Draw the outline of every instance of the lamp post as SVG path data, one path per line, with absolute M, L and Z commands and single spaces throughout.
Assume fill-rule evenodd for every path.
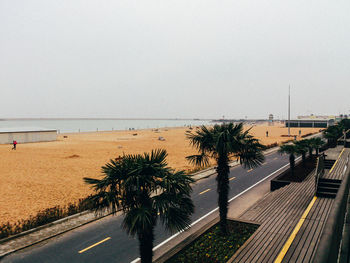
M 290 131 L 290 86 L 289 84 L 289 88 L 288 101 L 288 137 L 289 137 L 291 136 Z

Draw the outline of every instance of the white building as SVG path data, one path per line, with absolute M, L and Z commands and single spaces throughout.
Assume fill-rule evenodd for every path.
M 57 140 L 57 130 L 51 129 L 40 128 L 36 128 L 30 127 L 32 128 L 0 128 L 0 144 L 7 144 L 11 143 L 15 140 L 18 143 L 42 142 L 53 141 Z

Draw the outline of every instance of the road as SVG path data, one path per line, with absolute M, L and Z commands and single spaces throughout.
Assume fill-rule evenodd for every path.
M 136 238 L 129 237 L 121 228 L 122 216 L 109 216 L 36 245 L 9 255 L 3 258 L 3 262 L 85 262 L 125 262 L 129 263 L 138 257 L 138 242 Z M 265 164 L 257 168 L 250 170 L 237 166 L 230 170 L 230 189 L 229 198 L 231 198 L 253 185 L 273 172 L 288 163 L 288 156 L 276 153 L 272 153 L 266 156 Z M 199 219 L 217 207 L 216 176 L 213 176 L 199 181 L 193 186 L 192 198 L 195 205 L 195 212 L 192 217 L 192 221 Z M 156 226 L 154 247 L 172 235 L 165 232 L 163 226 Z

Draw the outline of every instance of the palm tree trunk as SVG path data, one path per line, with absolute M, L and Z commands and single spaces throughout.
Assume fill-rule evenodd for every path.
M 312 155 L 313 149 L 312 147 L 309 147 L 309 158 L 312 159 Z
M 139 245 L 139 249 L 141 261 L 141 263 L 152 263 L 153 251 L 154 231 L 154 227 L 151 227 L 151 229 L 144 229 L 146 230 L 141 233 L 138 233 Z
M 218 201 L 220 217 L 220 229 L 223 234 L 227 234 L 228 231 L 227 226 L 227 222 L 228 202 L 229 180 L 228 181 L 229 168 L 228 161 L 228 157 L 227 155 L 225 156 L 219 156 L 217 163 L 218 164 L 217 169 L 216 168 L 218 174 L 217 177 L 217 183 Z
M 290 154 L 289 159 L 290 163 L 291 175 L 293 178 L 294 174 L 295 162 L 295 158 L 294 154 Z

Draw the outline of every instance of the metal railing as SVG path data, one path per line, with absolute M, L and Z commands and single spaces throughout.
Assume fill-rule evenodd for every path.
M 346 145 L 347 139 L 349 139 L 350 137 L 350 130 L 349 128 L 346 132 L 344 129 L 343 134 L 337 141 L 337 145 L 342 145 L 342 143 L 345 147 Z
M 319 243 L 316 249 L 315 256 L 313 260 L 314 263 L 320 263 L 339 262 L 338 260 L 340 255 L 341 241 L 344 237 L 343 236 L 345 219 L 350 185 L 350 173 L 349 164 L 350 158 L 348 154 L 346 162 L 343 180 L 328 216 L 323 229 L 322 232 Z

